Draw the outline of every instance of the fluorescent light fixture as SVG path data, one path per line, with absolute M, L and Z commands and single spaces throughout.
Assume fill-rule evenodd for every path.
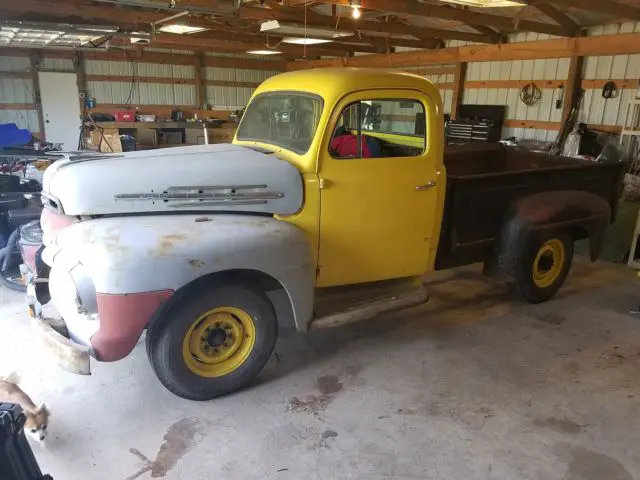
M 329 39 L 311 38 L 289 37 L 282 39 L 283 43 L 302 45 L 311 45 L 329 43 L 333 41 Z
M 251 50 L 246 52 L 247 54 L 262 55 L 274 55 L 283 53 L 281 51 L 273 50 L 268 50 L 264 49 L 266 50 Z
M 270 20 L 262 23 L 259 30 L 264 33 L 271 33 L 294 37 L 321 38 L 333 39 L 348 36 L 352 36 L 354 32 L 341 30 L 334 30 L 330 28 L 312 27 L 307 27 L 303 24 L 290 22 L 281 22 L 277 20 Z
M 206 28 L 190 26 L 185 24 L 165 24 L 158 27 L 158 31 L 168 33 L 184 35 L 185 34 L 191 34 L 200 32 L 208 30 Z
M 468 6 L 475 7 L 487 8 L 492 7 L 522 7 L 527 5 L 521 1 L 511 0 L 441 0 L 442 2 L 451 3 Z

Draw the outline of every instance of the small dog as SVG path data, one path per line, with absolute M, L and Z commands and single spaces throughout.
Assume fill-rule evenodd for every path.
M 26 434 L 39 442 L 43 442 L 46 438 L 50 412 L 44 403 L 38 407 L 31 399 L 18 385 L 18 378 L 14 373 L 8 376 L 0 379 L 0 403 L 13 403 L 21 406 L 26 417 L 25 430 Z

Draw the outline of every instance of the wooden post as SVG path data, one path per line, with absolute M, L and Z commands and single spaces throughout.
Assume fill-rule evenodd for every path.
M 195 59 L 195 70 L 196 92 L 196 105 L 198 109 L 204 109 L 207 102 L 206 87 L 206 81 L 204 55 L 202 52 L 197 52 Z
M 38 72 L 41 59 L 41 55 L 39 51 L 34 51 L 30 53 L 30 71 L 33 89 L 33 99 L 34 105 L 37 111 L 38 119 L 38 125 L 40 137 L 40 141 L 42 142 L 46 141 L 45 127 L 40 90 Z
M 570 62 L 570 66 L 566 89 L 565 91 L 562 115 L 562 122 L 566 121 L 576 97 L 579 95 L 582 87 L 582 78 L 584 61 L 584 57 L 580 56 L 572 56 Z
M 453 95 L 451 110 L 451 118 L 456 119 L 459 108 L 463 101 L 464 91 L 464 84 L 466 79 L 467 63 L 465 62 L 460 62 L 456 64 Z
M 80 111 L 83 112 L 86 106 L 86 99 L 88 94 L 87 89 L 84 55 L 82 51 L 74 52 L 73 61 L 76 72 L 78 89 L 79 93 Z

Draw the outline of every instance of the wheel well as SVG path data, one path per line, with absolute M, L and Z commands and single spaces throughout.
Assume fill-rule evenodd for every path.
M 572 236 L 573 240 L 575 241 L 583 239 L 590 237 L 590 233 L 588 229 L 586 227 L 582 226 L 573 226 L 568 229 L 568 234 Z
M 221 281 L 235 281 L 249 284 L 267 292 L 280 289 L 286 290 L 284 286 L 276 279 L 270 275 L 258 270 L 244 269 L 232 269 L 212 273 L 198 278 L 180 288 L 172 298 L 189 289 L 208 286 Z
M 149 323 L 153 323 L 154 319 L 165 313 L 176 302 L 180 301 L 183 296 L 193 289 L 204 289 L 213 285 L 218 282 L 227 281 L 236 281 L 240 283 L 245 283 L 257 287 L 265 293 L 280 290 L 285 291 L 291 313 L 293 315 L 293 307 L 289 294 L 284 286 L 276 279 L 270 275 L 262 271 L 247 269 L 232 269 L 216 272 L 202 276 L 192 281 L 178 289 L 155 313 Z M 274 308 L 279 309 L 274 304 Z

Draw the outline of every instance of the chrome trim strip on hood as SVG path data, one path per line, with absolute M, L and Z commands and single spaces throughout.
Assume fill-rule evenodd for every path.
M 269 200 L 281 199 L 285 196 L 283 192 L 269 192 L 266 185 L 236 185 L 214 186 L 191 186 L 187 187 L 177 186 L 168 187 L 165 191 L 161 192 L 116 194 L 113 200 L 133 200 L 162 201 L 166 203 L 168 207 L 191 207 L 196 205 L 201 206 L 232 205 L 264 204 Z M 175 201 L 184 201 L 181 203 L 172 203 Z

